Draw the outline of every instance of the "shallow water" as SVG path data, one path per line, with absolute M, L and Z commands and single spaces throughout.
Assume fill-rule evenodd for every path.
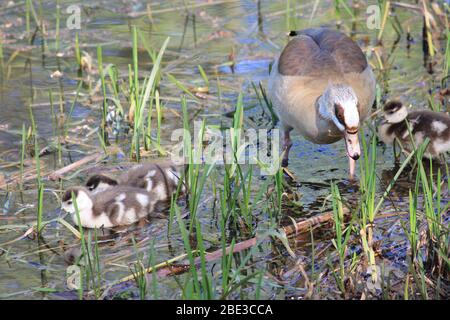
M 103 65 L 116 64 L 120 74 L 127 74 L 128 64 L 132 63 L 130 25 L 138 25 L 150 47 L 158 49 L 169 35 L 170 42 L 163 61 L 163 72 L 168 72 L 188 87 L 200 87 L 204 84 L 196 65 L 202 65 L 211 82 L 208 98 L 197 102 L 188 98 L 194 119 L 207 119 L 208 124 L 230 124 L 230 119 L 224 115 L 233 110 L 240 92 L 244 93 L 245 116 L 259 127 L 267 126 L 251 82 L 266 84 L 270 64 L 288 40 L 286 30 L 325 25 L 335 27 L 338 21 L 333 1 L 321 1 L 311 20 L 315 0 L 302 5 L 287 23 L 285 2 L 260 1 L 260 13 L 256 1 L 195 2 L 186 10 L 182 1 L 150 1 L 153 23 L 149 23 L 145 2 L 101 1 L 96 0 L 83 5 L 81 30 L 79 36 L 82 49 L 90 54 L 96 64 L 96 45 L 103 45 Z M 47 23 L 46 50 L 42 53 L 44 40 L 38 33 L 33 46 L 28 46 L 25 36 L 25 5 L 18 5 L 8 9 L 3 2 L 0 6 L 0 31 L 6 41 L 3 47 L 6 62 L 17 49 L 28 48 L 13 59 L 4 71 L 0 87 L 0 181 L 19 171 L 22 123 L 30 127 L 29 105 L 34 115 L 41 148 L 55 142 L 55 127 L 49 101 L 49 91 L 53 94 L 55 113 L 60 109 L 60 95 L 64 97 L 63 106 L 66 111 L 70 109 L 79 79 L 74 53 L 75 31 L 65 28 L 66 15 L 64 10 L 74 1 L 62 1 L 60 57 L 55 55 L 55 6 L 53 1 L 43 1 L 42 13 Z M 28 238 L 9 243 L 20 236 L 35 222 L 37 191 L 33 180 L 25 184 L 22 194 L 13 185 L 8 193 L 0 189 L 0 297 L 18 299 L 76 299 L 76 294 L 66 289 L 66 268 L 63 252 L 70 247 L 80 247 L 72 233 L 56 222 L 47 225 L 43 235 L 46 246 Z M 410 29 L 413 40 L 408 51 L 405 32 L 395 46 L 396 34 L 389 22 L 383 35 L 383 46 L 375 47 L 378 30 L 367 30 L 363 9 L 357 12 L 356 25 L 342 17 L 339 29 L 351 34 L 367 54 L 383 89 L 382 99 L 399 98 L 417 108 L 427 107 L 429 97 L 434 98 L 439 86 L 443 64 L 438 54 L 432 75 L 423 65 L 422 38 L 422 18 L 414 11 L 397 8 L 396 13 L 404 30 Z M 350 200 L 357 198 L 357 188 L 347 183 L 347 162 L 343 142 L 318 146 L 294 135 L 295 141 L 291 151 L 290 168 L 302 183 L 293 189 L 301 195 L 299 208 L 286 205 L 283 221 L 289 223 L 288 215 L 298 220 L 320 212 L 325 198 L 330 194 L 330 181 L 338 181 L 343 196 Z M 156 264 L 184 253 L 184 245 L 177 225 L 167 234 L 168 220 L 156 219 L 143 228 L 121 233 L 99 245 L 103 281 L 107 284 L 130 274 L 129 265 L 137 259 L 131 238 L 135 237 L 140 252 L 147 254 L 154 245 Z M 290 242 L 297 256 L 293 259 L 279 242 L 265 241 L 248 266 L 249 270 L 264 270 L 261 298 L 301 298 L 305 296 L 304 279 L 299 272 L 291 272 L 299 262 L 309 270 L 311 261 L 311 242 L 308 236 Z M 97 134 L 87 134 L 100 125 L 101 99 L 88 100 L 86 89 L 83 94 L 75 105 L 69 129 L 71 142 L 62 153 L 62 163 L 58 163 L 56 153 L 41 157 L 44 172 L 49 172 L 79 159 L 92 152 L 101 150 Z M 399 272 L 398 280 L 407 267 L 405 261 L 406 251 L 404 234 L 399 222 L 405 214 L 377 221 L 377 239 L 383 239 L 381 247 L 392 254 L 385 257 L 386 263 Z M 162 127 L 162 145 L 169 144 L 172 130 L 182 127 L 180 97 L 182 93 L 173 83 L 163 77 L 160 90 L 164 108 L 176 112 L 166 112 Z M 217 214 L 212 208 L 217 202 L 209 184 L 202 195 L 199 217 L 208 251 L 221 248 Z M 44 221 L 63 216 L 59 209 L 59 190 L 83 183 L 88 173 L 84 171 L 59 183 L 45 181 Z M 378 189 L 380 196 L 392 177 L 393 161 L 392 149 L 379 146 L 378 151 Z M 383 211 L 408 211 L 408 189 L 411 185 L 406 176 L 394 189 L 395 209 L 388 200 Z M 174 299 L 180 298 L 180 289 L 172 276 L 158 280 L 160 297 Z M 123 149 L 118 155 L 109 157 L 104 166 L 113 166 L 127 161 L 129 139 L 122 136 L 116 144 Z M 139 53 L 141 77 L 150 73 L 151 61 L 142 47 Z M 315 251 L 319 252 L 330 245 L 329 229 L 318 234 Z M 230 298 L 253 298 L 255 284 L 247 284 L 239 294 L 233 294 Z M 330 275 L 320 297 L 337 297 Z M 135 285 L 117 289 L 118 293 L 129 292 L 132 298 L 138 297 Z M 380 51 L 387 73 L 380 68 L 373 50 Z M 268 213 L 254 212 L 259 224 L 263 227 Z M 50 75 L 58 69 L 64 74 L 61 79 L 52 79 Z M 220 262 L 207 264 L 212 273 L 220 266 Z M 327 263 L 324 253 L 316 263 L 322 267 Z M 255 177 L 255 190 L 264 179 Z M 38 291 L 42 287 L 55 289 L 49 293 Z M 99 75 L 92 75 L 92 87 L 96 84 Z M 228 63 L 234 51 L 234 69 Z M 354 252 L 362 252 L 358 243 L 354 243 Z M 26 168 L 32 168 L 34 162 L 30 159 Z M 187 13 L 195 14 L 195 26 L 191 15 L 189 19 Z M 218 80 L 222 99 L 218 100 Z M 398 242 L 400 249 L 389 249 Z M 384 73 L 388 82 L 381 82 Z M 328 201 L 324 209 L 331 207 Z

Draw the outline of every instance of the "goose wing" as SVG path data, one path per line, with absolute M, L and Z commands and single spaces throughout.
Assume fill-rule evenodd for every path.
M 368 65 L 366 58 L 359 46 L 343 33 L 329 29 L 321 28 L 312 28 L 290 33 L 295 36 L 288 44 L 283 51 L 279 59 L 278 70 L 281 75 L 296 76 L 328 77 L 332 75 L 344 75 L 348 73 L 361 73 L 365 71 Z

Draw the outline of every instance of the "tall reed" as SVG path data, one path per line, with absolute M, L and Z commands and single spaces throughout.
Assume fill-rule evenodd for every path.
M 75 35 L 75 56 L 79 69 L 80 73 L 82 70 L 81 53 L 80 49 L 79 36 L 78 32 L 76 32 Z
M 41 175 L 40 152 L 39 144 L 38 141 L 36 124 L 32 109 L 31 102 L 29 108 L 29 112 L 31 123 L 31 136 L 33 140 L 34 146 L 34 157 L 36 169 L 36 182 L 38 187 L 37 204 L 37 220 L 36 227 L 38 235 L 40 237 L 44 225 L 42 224 L 43 212 L 43 200 L 44 186 Z
M 448 243 L 449 229 L 445 226 L 443 213 L 447 212 L 449 206 L 448 202 L 443 208 L 442 203 L 442 177 L 440 167 L 437 171 L 436 182 L 434 182 L 433 171 L 433 165 L 431 159 L 429 162 L 429 175 L 427 175 L 424 164 L 422 160 L 424 154 L 427 147 L 427 143 L 420 145 L 417 152 L 418 176 L 420 182 L 423 195 L 423 207 L 428 228 L 428 251 L 427 264 L 429 269 L 435 269 L 439 278 L 447 270 L 446 263 L 441 257 L 448 257 L 449 251 Z
M 60 0 L 56 0 L 56 21 L 55 40 L 55 51 L 58 52 L 60 48 L 60 14 L 61 10 L 60 5 Z
M 333 275 L 343 296 L 345 294 L 345 284 L 346 276 L 345 259 L 347 255 L 347 244 L 349 240 L 351 232 L 351 224 L 345 228 L 344 214 L 343 210 L 342 199 L 338 188 L 336 184 L 332 183 L 331 188 L 332 200 L 333 214 L 335 229 L 335 239 L 331 240 L 333 245 L 337 251 L 339 259 L 339 272 L 338 276 L 333 270 Z
M 43 39 L 42 44 L 45 47 L 44 33 L 42 29 L 43 25 L 43 23 L 42 19 L 39 19 L 36 13 L 32 0 L 25 0 L 26 10 L 25 15 L 26 13 L 26 33 L 29 38 L 30 43 L 34 38 L 33 34 L 31 32 L 31 17 L 33 18 L 37 28 L 41 31 Z M 42 6 L 40 6 L 41 10 Z
M 190 215 L 190 233 L 193 227 L 201 197 L 207 179 L 211 172 L 214 165 L 209 163 L 205 164 L 204 165 L 202 157 L 203 153 L 202 143 L 205 133 L 206 123 L 204 119 L 197 135 L 193 137 L 194 142 L 191 139 L 189 120 L 189 115 L 187 107 L 187 102 L 185 96 L 181 97 L 181 102 L 183 117 L 183 126 L 184 132 L 183 143 L 183 147 L 185 167 L 185 178 L 187 186 L 189 199 L 188 203 Z
M 141 136 L 145 134 L 144 121 L 144 113 L 153 93 L 158 84 L 159 74 L 163 55 L 170 39 L 168 37 L 163 44 L 154 62 L 150 76 L 144 79 L 142 90 L 139 90 L 138 59 L 138 47 L 137 28 L 133 26 L 133 76 L 130 75 L 131 85 L 130 84 L 131 94 L 131 103 L 134 104 L 133 117 L 133 135 L 131 149 L 131 158 L 136 158 L 139 162 L 140 156 Z M 149 107 L 148 115 L 150 116 L 151 110 Z
M 360 207 L 361 209 L 361 239 L 363 244 L 363 248 L 371 268 L 372 281 L 377 281 L 375 254 L 373 246 L 373 236 L 374 220 L 376 212 L 375 208 L 376 186 L 376 163 L 377 159 L 376 152 L 377 140 L 376 135 L 373 135 L 370 146 L 370 154 L 364 134 L 362 134 L 363 160 L 360 169 L 360 181 L 361 203 Z
M 152 276 L 151 280 L 153 297 L 155 300 L 159 300 L 160 294 L 158 284 L 158 280 L 155 267 L 156 263 L 156 259 L 155 258 L 157 255 L 155 249 L 155 244 L 156 240 L 154 239 L 151 243 L 150 247 L 149 248 L 148 263 L 147 263 L 149 267 L 151 267 L 153 271 L 152 272 L 151 276 Z
M 98 48 L 97 49 L 98 70 L 100 77 L 101 81 L 101 85 L 103 97 L 102 104 L 102 112 L 101 131 L 102 137 L 105 144 L 107 144 L 107 140 L 106 123 L 107 111 L 106 92 L 106 88 L 104 72 L 103 67 L 103 59 L 102 48 L 100 45 L 96 47 Z
M 23 185 L 24 165 L 26 149 L 26 130 L 24 122 L 22 125 L 22 137 L 21 144 L 20 163 L 20 190 L 23 191 Z
M 26 6 L 25 10 L 26 18 L 25 17 L 26 23 L 26 32 L 27 36 L 30 36 L 31 32 L 30 31 L 30 18 L 31 4 L 31 0 L 26 0 L 25 2 Z
M 183 298 L 194 299 L 199 299 L 201 294 L 203 291 L 200 287 L 199 277 L 197 271 L 195 264 L 195 261 L 192 248 L 189 239 L 189 233 L 181 216 L 179 207 L 175 203 L 174 208 L 185 248 L 186 252 L 188 256 L 189 266 L 189 274 L 186 275 L 186 281 L 184 287 L 181 288 L 183 293 Z
M 146 268 L 144 267 L 143 260 L 143 254 L 139 252 L 135 239 L 132 236 L 132 241 L 133 245 L 136 255 L 136 262 L 131 265 L 130 268 L 135 281 L 138 287 L 139 291 L 139 296 L 141 300 L 145 300 L 147 295 L 147 285 Z
M 449 69 L 450 71 L 450 29 L 448 19 L 446 16 L 446 32 L 445 30 L 446 36 L 446 40 L 444 65 L 444 69 L 443 78 L 446 78 L 450 76 Z

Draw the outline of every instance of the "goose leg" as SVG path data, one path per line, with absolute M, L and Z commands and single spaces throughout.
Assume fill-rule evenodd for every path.
M 283 148 L 284 152 L 282 162 L 282 167 L 285 168 L 288 166 L 289 157 L 289 153 L 290 149 L 292 146 L 292 141 L 290 135 L 290 131 L 291 133 L 292 129 L 291 127 L 283 126 Z
M 293 128 L 286 126 L 283 125 L 283 150 L 284 152 L 281 165 L 282 168 L 284 173 L 292 180 L 290 181 L 296 182 L 297 180 L 292 173 L 288 170 L 287 165 L 288 167 L 289 153 L 290 149 L 292 146 L 292 141 L 290 136 L 290 132 L 294 129 Z

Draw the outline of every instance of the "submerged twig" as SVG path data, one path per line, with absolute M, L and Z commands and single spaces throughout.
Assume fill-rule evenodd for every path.
M 322 214 L 321 214 L 296 223 L 297 224 L 290 226 L 282 227 L 277 231 L 284 233 L 288 236 L 295 233 L 305 232 L 314 226 L 328 222 L 333 219 L 333 212 L 327 212 Z M 158 275 L 163 277 L 184 272 L 184 271 L 189 270 L 189 264 L 184 265 L 184 268 L 176 268 L 176 273 L 172 269 L 171 264 L 176 261 L 186 258 L 187 254 L 184 254 L 156 265 L 145 269 L 145 272 L 149 273 L 157 271 Z M 242 241 L 232 246 L 228 246 L 225 251 L 227 255 L 232 251 L 233 253 L 237 253 L 255 246 L 262 240 L 257 237 L 256 237 Z M 205 253 L 205 261 L 208 262 L 216 261 L 222 257 L 224 253 L 223 249 L 219 249 L 210 253 Z M 133 275 L 125 277 L 114 283 L 114 286 L 134 279 Z M 197 257 L 194 262 L 196 267 L 200 266 L 201 262 L 201 257 Z M 350 212 L 348 208 L 344 208 L 344 214 L 348 214 Z M 199 250 L 194 250 L 193 253 L 197 252 Z

